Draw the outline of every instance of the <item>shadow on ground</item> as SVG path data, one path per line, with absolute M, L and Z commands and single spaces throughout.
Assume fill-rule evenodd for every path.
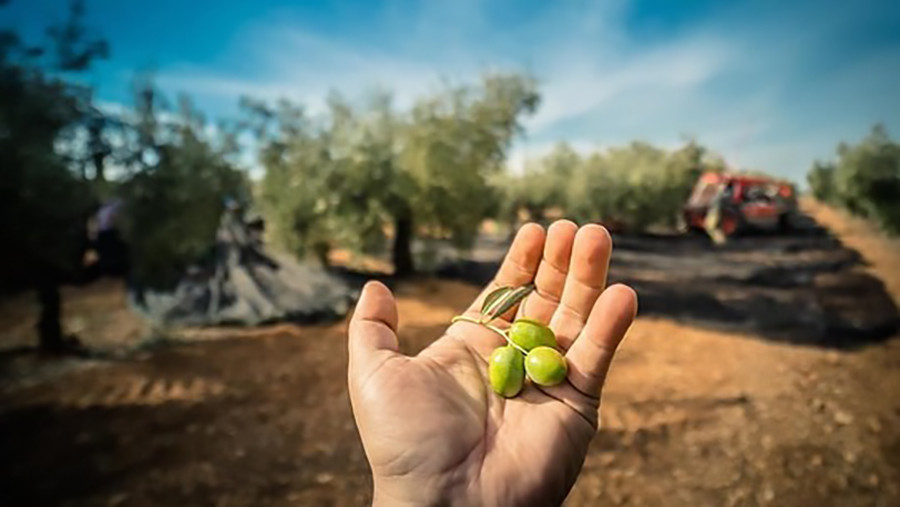
M 702 236 L 615 235 L 610 281 L 625 283 L 635 288 L 639 295 L 640 314 L 669 317 L 701 326 L 753 333 L 768 339 L 828 347 L 853 348 L 887 339 L 896 333 L 900 319 L 897 308 L 881 281 L 865 272 L 862 257 L 804 216 L 791 234 L 743 236 L 719 248 Z M 481 285 L 490 281 L 496 271 L 505 245 L 499 242 L 486 241 L 476 247 L 474 257 L 441 267 L 439 276 Z
M 98 376 L 86 372 L 68 377 L 67 383 L 47 384 L 0 395 L 0 444 L 4 459 L 0 460 L 0 505 L 265 505 L 278 504 L 329 505 L 337 495 L 353 505 L 364 505 L 372 485 L 368 468 L 354 427 L 342 373 L 346 371 L 344 341 L 340 326 L 318 328 L 313 339 L 301 339 L 289 334 L 273 335 L 252 340 L 226 340 L 182 345 L 159 350 L 140 361 L 109 362 Z

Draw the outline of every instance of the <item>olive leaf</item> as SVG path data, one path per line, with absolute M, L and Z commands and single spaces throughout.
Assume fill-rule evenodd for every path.
M 520 287 L 504 291 L 503 293 L 493 298 L 490 305 L 485 305 L 482 310 L 483 321 L 489 321 L 498 318 L 521 302 L 530 292 L 534 290 L 534 285 L 527 285 Z M 488 297 L 494 296 L 493 291 Z
M 513 287 L 507 286 L 496 289 L 487 295 L 482 305 L 481 310 L 481 314 L 486 315 L 488 310 L 498 299 L 513 290 Z

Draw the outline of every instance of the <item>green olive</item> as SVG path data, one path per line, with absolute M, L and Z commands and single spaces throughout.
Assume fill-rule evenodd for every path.
M 536 384 L 543 386 L 553 386 L 559 384 L 566 378 L 567 372 L 567 364 L 565 359 L 562 354 L 553 348 L 545 346 L 541 346 L 533 349 L 528 353 L 525 359 L 525 369 L 530 379 Z
M 508 330 L 508 336 L 511 341 L 526 351 L 530 351 L 536 347 L 543 346 L 556 348 L 557 344 L 554 332 L 545 324 L 530 319 L 522 318 L 515 321 Z
M 525 373 L 524 368 L 524 359 L 522 354 L 512 346 L 504 346 L 498 348 L 493 351 L 489 359 L 489 378 L 492 389 L 498 394 L 504 397 L 512 397 L 517 395 L 523 386 Z

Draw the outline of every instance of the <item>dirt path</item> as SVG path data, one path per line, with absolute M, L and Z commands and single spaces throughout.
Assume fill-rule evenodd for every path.
M 882 281 L 899 306 L 900 304 L 900 238 L 889 238 L 879 233 L 873 225 L 861 219 L 853 217 L 838 209 L 824 205 L 808 198 L 801 201 L 801 208 L 817 222 L 834 233 L 848 247 L 861 253 L 864 259 L 868 263 L 867 270 Z
M 283 326 L 223 340 L 160 348 L 136 358 L 73 369 L 37 384 L 3 391 L 0 423 L 0 505 L 361 505 L 369 498 L 371 483 L 350 413 L 344 382 L 346 347 L 342 324 L 299 328 Z M 900 495 L 900 339 L 881 340 L 852 349 L 812 347 L 762 339 L 757 335 L 689 326 L 680 315 L 641 316 L 625 342 L 611 374 L 602 411 L 603 428 L 595 440 L 568 505 L 898 505 Z M 424 347 L 478 291 L 471 285 L 452 281 L 428 280 L 399 287 L 402 349 L 412 353 Z M 869 273 L 894 286 L 879 237 L 856 232 L 861 238 L 844 241 L 870 262 Z

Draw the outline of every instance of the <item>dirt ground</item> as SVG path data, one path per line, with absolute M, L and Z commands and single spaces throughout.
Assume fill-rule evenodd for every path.
M 643 308 L 612 368 L 601 412 L 602 426 L 567 505 L 900 505 L 900 342 L 896 335 L 896 302 L 900 302 L 900 245 L 836 211 L 806 201 L 804 211 L 837 236 L 816 236 L 799 245 L 796 239 L 756 237 L 717 252 L 697 241 L 621 238 L 612 277 L 637 286 Z M 350 413 L 345 384 L 345 324 L 194 333 L 184 342 L 139 342 L 145 331 L 128 311 L 123 289 L 111 281 L 68 293 L 66 324 L 104 355 L 94 360 L 46 360 L 23 348 L 31 338 L 29 302 L 17 298 L 0 306 L 0 403 L 0 505 L 361 505 L 371 497 L 369 472 Z M 430 278 L 395 286 L 400 302 L 402 348 L 411 354 L 427 345 L 479 291 L 474 284 L 443 278 Z

